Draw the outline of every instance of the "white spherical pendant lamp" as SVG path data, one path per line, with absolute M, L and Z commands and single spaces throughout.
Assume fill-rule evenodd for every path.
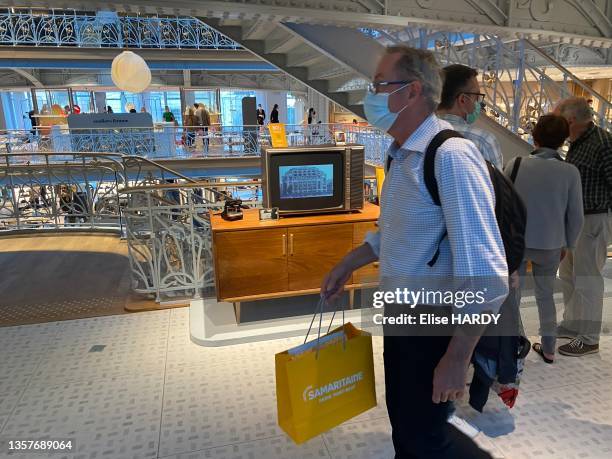
M 148 88 L 151 82 L 151 73 L 147 64 L 143 58 L 136 54 L 130 51 L 124 51 L 113 59 L 111 70 L 111 77 L 114 84 L 121 90 L 135 93 L 139 93 Z

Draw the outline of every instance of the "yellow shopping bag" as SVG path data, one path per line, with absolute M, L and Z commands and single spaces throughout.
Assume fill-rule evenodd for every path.
M 372 334 L 356 329 L 350 322 L 342 326 L 321 337 L 317 347 L 317 339 L 298 348 L 282 352 L 275 355 L 278 421 L 281 428 L 298 444 L 316 436 L 369 409 L 376 406 L 375 382 L 373 365 Z

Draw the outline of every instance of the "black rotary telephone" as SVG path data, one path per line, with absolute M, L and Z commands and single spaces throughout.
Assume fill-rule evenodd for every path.
M 242 204 L 242 200 L 229 200 L 225 202 L 224 209 L 220 216 L 225 220 L 230 221 L 234 221 L 243 219 L 243 214 L 242 209 L 248 209 L 249 207 Z

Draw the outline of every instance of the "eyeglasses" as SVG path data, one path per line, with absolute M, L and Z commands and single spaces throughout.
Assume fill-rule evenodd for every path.
M 398 85 L 406 85 L 413 82 L 415 80 L 401 80 L 397 81 L 382 81 L 369 83 L 367 88 L 369 92 L 373 94 L 377 94 L 379 89 L 379 87 L 383 86 Z
M 460 94 L 472 95 L 477 96 L 477 102 L 482 103 L 480 104 L 484 103 L 484 98 L 485 100 L 486 95 L 482 93 L 470 92 L 463 92 Z

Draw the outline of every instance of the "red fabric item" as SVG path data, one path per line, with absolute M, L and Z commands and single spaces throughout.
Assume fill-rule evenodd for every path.
M 507 405 L 511 409 L 514 405 L 518 396 L 518 389 L 509 387 L 502 387 L 500 391 L 498 392 L 498 396 L 501 398 L 505 405 Z

